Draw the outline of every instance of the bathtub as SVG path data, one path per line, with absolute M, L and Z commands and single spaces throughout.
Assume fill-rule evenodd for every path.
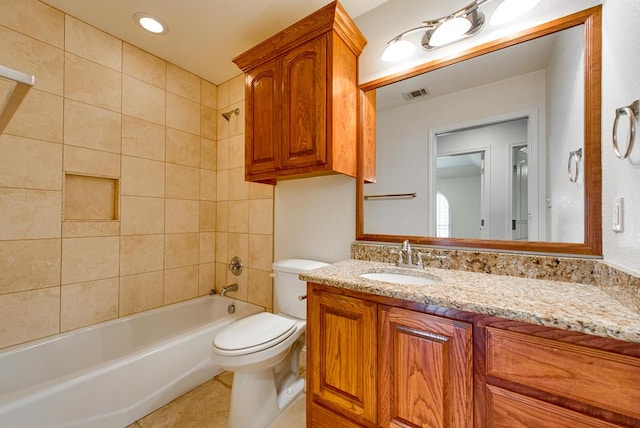
M 212 339 L 220 329 L 234 320 L 262 311 L 261 307 L 219 296 L 206 296 L 8 348 L 0 352 L 0 426 L 13 428 L 44 427 L 124 427 L 220 373 L 221 369 L 210 361 Z M 234 303 L 236 313 L 228 314 L 228 306 Z

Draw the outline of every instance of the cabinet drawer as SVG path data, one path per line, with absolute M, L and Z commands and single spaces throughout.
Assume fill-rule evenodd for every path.
M 503 379 L 630 416 L 640 418 L 640 359 L 556 341 L 488 327 L 487 331 L 486 366 L 488 375 Z
M 487 386 L 488 409 L 487 418 L 487 427 L 492 428 L 609 428 L 619 427 L 619 426 L 541 401 L 492 386 Z

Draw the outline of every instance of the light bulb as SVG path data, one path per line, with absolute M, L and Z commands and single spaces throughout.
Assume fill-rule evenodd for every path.
M 138 12 L 133 15 L 134 21 L 140 25 L 144 29 L 155 34 L 166 34 L 168 31 L 168 26 L 161 20 L 147 13 L 142 12 Z
M 522 15 L 535 7 L 539 2 L 539 0 L 505 0 L 500 4 L 498 5 L 490 20 L 490 24 L 496 26 L 506 23 Z
M 471 28 L 472 24 L 468 19 L 461 17 L 456 17 L 445 21 L 434 30 L 429 41 L 429 45 L 436 47 L 442 46 L 457 40 L 464 36 L 465 33 Z
M 391 62 L 398 61 L 407 57 L 414 53 L 416 49 L 415 45 L 409 41 L 405 40 L 400 37 L 392 40 L 388 44 L 381 57 L 381 60 L 385 62 Z

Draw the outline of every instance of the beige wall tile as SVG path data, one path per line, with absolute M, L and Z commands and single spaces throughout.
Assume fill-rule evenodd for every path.
M 65 100 L 64 107 L 64 144 L 117 153 L 121 153 L 121 148 L 122 123 L 121 114 L 112 111 L 71 100 Z
M 200 137 L 196 135 L 173 129 L 167 127 L 166 132 L 166 162 L 195 167 L 200 167 Z
M 164 90 L 166 87 L 166 70 L 167 64 L 164 60 L 142 50 L 127 43 L 123 43 L 123 72 L 124 74 L 160 88 Z
M 249 209 L 248 200 L 244 200 L 242 201 L 229 201 L 228 228 L 228 232 L 244 233 L 248 233 L 249 229 Z
M 0 295 L 0 312 L 3 322 L 0 323 L 0 348 L 59 333 L 60 305 L 60 286 L 38 290 Z
M 118 312 L 119 278 L 112 278 L 103 280 L 93 281 L 77 284 L 61 286 L 61 331 L 65 331 L 117 318 Z
M 217 89 L 217 109 L 223 109 L 227 108 L 230 104 L 230 97 L 229 93 L 230 89 L 230 81 L 226 81 L 219 85 Z
M 56 9 L 36 0 L 3 0 L 2 7 L 3 9 L 0 15 L 0 25 L 7 27 L 35 38 L 39 40 L 53 45 L 59 48 L 63 48 L 64 42 L 64 14 Z
M 244 233 L 228 233 L 227 252 L 227 260 L 230 261 L 234 257 L 239 257 L 243 262 L 246 265 L 249 256 L 248 247 L 248 234 Z
M 228 123 L 228 128 L 227 132 L 229 137 L 237 136 L 245 133 L 245 109 L 244 102 L 239 102 L 230 106 L 230 110 L 239 109 L 239 115 L 233 115 Z
M 201 108 L 201 128 L 200 132 L 201 136 L 212 139 L 215 139 L 217 135 L 217 119 L 216 115 L 218 111 L 203 105 Z
M 200 167 L 204 169 L 212 170 L 216 170 L 216 158 L 217 154 L 216 145 L 216 141 L 211 139 L 201 138 L 201 142 Z
M 62 283 L 63 285 L 116 277 L 119 275 L 119 251 L 120 237 L 92 237 L 90 238 L 63 238 L 62 243 Z
M 0 62 L 3 66 L 18 70 L 27 74 L 36 76 L 34 88 L 57 95 L 63 96 L 64 54 L 63 50 L 15 31 L 0 27 Z
M 64 81 L 65 87 L 64 93 L 65 97 L 71 99 L 118 112 L 121 112 L 122 96 L 122 74 L 110 68 L 95 63 L 73 54 L 65 52 L 65 77 Z
M 216 203 L 216 231 L 221 232 L 227 232 L 229 228 L 229 201 L 221 201 Z
M 228 263 L 215 263 L 215 288 L 218 293 L 221 293 L 222 287 L 227 285 L 227 274 L 232 277 L 232 275 L 228 270 Z
M 61 237 L 61 216 L 62 192 L 58 191 L 30 190 L 5 188 L 0 188 L 0 207 L 2 207 L 2 220 L 0 224 L 0 240 L 40 239 Z
M 4 133 L 7 134 L 59 143 L 63 142 L 63 97 L 54 95 L 34 89 L 31 89 L 20 105 L 15 114 L 7 126 Z
M 122 156 L 122 168 L 121 191 L 121 195 L 129 195 L 159 197 L 164 197 L 165 193 L 165 164 L 161 162 L 127 156 Z
M 216 232 L 216 237 L 215 241 L 216 249 L 216 253 L 215 258 L 216 262 L 223 263 L 226 267 L 230 261 L 230 258 L 228 258 L 228 232 Z
M 170 199 L 165 199 L 165 233 L 178 233 L 199 232 L 199 209 L 200 203 L 196 200 Z
M 61 243 L 60 239 L 41 240 L 0 241 L 0 280 L 0 294 L 44 288 L 60 284 Z
M 212 201 L 199 201 L 199 232 L 216 231 L 216 203 Z
M 226 137 L 225 139 L 221 139 L 217 141 L 217 159 L 216 168 L 218 171 L 227 170 L 229 167 L 229 141 Z
M 265 235 L 249 234 L 249 250 L 248 265 L 252 268 L 264 270 L 271 270 L 273 261 L 273 237 L 270 235 Z
M 199 237 L 200 241 L 199 254 L 199 264 L 208 263 L 213 263 L 215 260 L 215 232 L 201 232 Z
M 197 297 L 199 289 L 198 288 L 199 275 L 198 266 L 191 266 L 167 270 L 164 271 L 164 303 L 165 305 Z
M 212 201 L 216 199 L 217 189 L 217 176 L 216 171 L 201 169 L 200 172 L 200 199 L 203 200 Z
M 221 140 L 229 138 L 229 132 L 230 124 L 231 120 L 235 120 L 233 119 L 238 117 L 233 114 L 228 122 L 226 119 L 222 116 L 222 114 L 231 110 L 229 107 L 224 108 L 220 108 L 216 117 L 216 136 L 217 140 Z
M 214 84 L 205 80 L 201 80 L 201 101 L 202 105 L 215 109 L 217 109 L 217 97 L 218 87 Z
M 155 86 L 127 76 L 123 74 L 122 79 L 123 92 L 122 101 L 122 112 L 127 115 L 162 125 L 165 125 L 166 100 L 165 91 Z
M 166 189 L 165 194 L 167 198 L 188 199 L 198 200 L 200 191 L 200 169 L 196 168 L 172 164 L 166 164 Z
M 162 270 L 164 265 L 164 234 L 156 235 L 139 235 L 125 236 L 121 237 L 120 250 L 120 274 L 122 276 L 155 271 Z
M 62 144 L 53 143 L 2 134 L 0 138 L 0 180 L 0 186 L 50 190 L 62 190 L 61 170 L 62 166 Z
M 229 200 L 241 200 L 249 198 L 249 182 L 245 182 L 244 169 L 243 167 L 241 168 L 235 168 L 229 170 Z
M 208 263 L 204 264 L 199 264 L 199 288 L 198 295 L 201 296 L 208 295 L 212 289 L 215 289 L 215 263 Z
M 120 155 L 107 152 L 64 145 L 64 171 L 74 173 L 115 178 L 120 177 Z
M 96 28 L 74 18 L 69 15 L 65 15 L 65 50 L 72 53 L 118 71 L 122 71 L 122 41 Z
M 159 307 L 163 305 L 164 271 L 146 273 L 120 277 L 119 306 L 119 316 L 123 316 Z
M 165 127 L 151 122 L 125 115 L 122 115 L 122 153 L 126 155 L 161 161 L 165 161 Z
M 257 183 L 249 183 L 249 199 L 259 199 L 274 198 L 274 186 L 272 185 Z
M 228 157 L 228 168 L 244 168 L 245 162 L 245 138 L 244 134 L 235 136 L 228 138 L 228 148 L 229 152 Z
M 182 234 L 165 234 L 165 269 L 170 269 L 178 267 L 197 265 L 199 261 L 198 251 L 199 252 L 199 233 L 186 233 Z
M 273 199 L 259 199 L 249 201 L 249 233 L 256 234 L 273 234 L 274 211 L 273 208 Z
M 120 221 L 63 221 L 62 226 L 62 236 L 67 238 L 78 237 L 88 237 L 111 236 L 120 236 Z
M 159 198 L 121 196 L 121 230 L 122 235 L 143 234 L 155 234 L 164 233 L 164 198 Z
M 248 293 L 247 298 L 248 302 L 264 307 L 268 309 L 273 309 L 273 281 L 270 275 L 271 271 L 253 269 L 249 268 L 247 272 Z
M 201 88 L 201 79 L 197 76 L 171 63 L 167 63 L 167 91 L 188 99 L 200 104 L 201 96 L 200 92 Z
M 72 174 L 65 174 L 64 205 L 63 211 L 65 220 L 96 220 L 109 221 L 118 219 L 118 180 L 109 178 L 92 177 Z
M 244 101 L 245 97 L 245 74 L 243 73 L 233 78 L 229 82 L 229 104 L 232 105 Z
M 176 129 L 198 135 L 200 134 L 200 104 L 185 98 L 170 93 L 166 93 L 166 108 L 167 126 Z

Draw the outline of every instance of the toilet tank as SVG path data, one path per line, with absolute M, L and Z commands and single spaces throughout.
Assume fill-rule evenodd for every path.
M 274 291 L 280 312 L 300 319 L 306 319 L 306 300 L 299 300 L 298 297 L 306 294 L 306 282 L 299 280 L 298 275 L 303 272 L 322 267 L 327 265 L 327 263 L 312 260 L 302 259 L 286 259 L 273 263 Z

